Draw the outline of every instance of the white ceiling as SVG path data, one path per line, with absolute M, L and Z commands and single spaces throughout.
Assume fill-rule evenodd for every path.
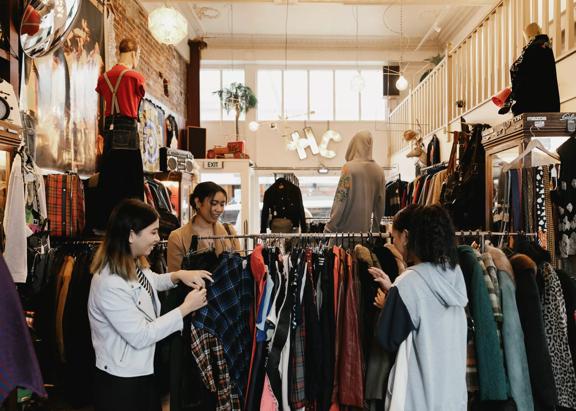
M 333 1 L 327 0 L 313 0 L 207 1 L 195 2 L 176 0 L 168 3 L 182 12 L 189 22 L 189 38 L 204 38 L 209 48 L 274 47 L 283 48 L 287 36 L 290 46 L 303 45 L 307 48 L 344 47 L 373 48 L 412 51 L 419 48 L 437 50 L 450 41 L 463 26 L 478 14 L 487 12 L 496 0 L 400 0 L 392 1 L 358 0 Z M 140 0 L 148 12 L 166 3 L 150 0 Z M 177 47 L 183 56 L 188 57 L 188 45 L 183 41 Z

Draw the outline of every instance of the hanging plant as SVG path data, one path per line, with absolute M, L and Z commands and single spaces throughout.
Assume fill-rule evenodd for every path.
M 251 88 L 240 83 L 232 82 L 229 87 L 218 90 L 214 92 L 219 98 L 222 106 L 228 114 L 233 109 L 235 113 L 235 120 L 236 142 L 239 138 L 239 118 L 242 113 L 246 113 L 257 106 L 257 99 Z

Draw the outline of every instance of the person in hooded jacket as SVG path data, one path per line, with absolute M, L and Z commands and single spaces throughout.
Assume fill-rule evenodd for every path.
M 325 228 L 325 232 L 354 232 L 358 233 L 371 231 L 379 232 L 380 220 L 384 214 L 385 200 L 385 178 L 383 170 L 372 158 L 373 140 L 371 132 L 367 130 L 357 132 L 349 144 L 345 157 L 346 162 L 342 169 L 340 178 L 330 215 L 330 219 Z
M 386 399 L 386 409 L 411 410 L 440 410 L 463 411 L 467 409 L 466 365 L 467 327 L 465 308 L 468 301 L 464 277 L 459 266 L 454 227 L 447 210 L 438 205 L 426 206 L 411 206 L 399 212 L 394 219 L 392 233 L 394 244 L 409 265 L 406 271 L 392 284 L 389 277 L 379 268 L 368 269 L 375 280 L 387 294 L 376 328 L 375 335 L 382 348 L 389 352 L 397 351 L 396 362 L 390 374 Z

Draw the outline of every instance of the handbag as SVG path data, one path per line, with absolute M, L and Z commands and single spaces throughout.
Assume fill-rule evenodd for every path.
M 483 228 L 484 224 L 485 210 L 485 152 L 482 142 L 482 131 L 489 126 L 479 124 L 474 126 L 471 138 L 464 151 L 459 164 L 455 169 L 454 174 L 449 176 L 444 194 L 443 201 L 445 206 L 450 213 L 457 229 L 474 229 Z

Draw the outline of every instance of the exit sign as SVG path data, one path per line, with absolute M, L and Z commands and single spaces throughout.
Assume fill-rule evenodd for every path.
M 223 169 L 224 167 L 223 161 L 213 160 L 209 161 L 204 161 L 204 168 L 207 169 Z

